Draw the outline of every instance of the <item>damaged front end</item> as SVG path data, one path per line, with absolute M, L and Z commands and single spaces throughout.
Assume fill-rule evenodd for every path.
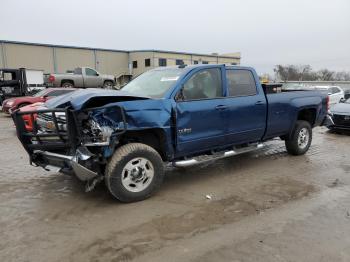
M 74 110 L 70 108 L 61 109 L 57 108 L 28 112 L 22 112 L 18 111 L 14 112 L 12 116 L 16 126 L 17 136 L 28 153 L 30 157 L 30 163 L 42 167 L 46 170 L 65 173 L 73 173 L 81 180 L 87 182 L 87 191 L 91 190 L 95 184 L 103 179 L 104 168 L 106 164 L 106 159 L 111 156 L 119 142 L 120 135 L 122 135 L 127 129 L 125 114 L 123 107 L 114 104 L 113 107 L 103 107 L 78 110 Z M 32 130 L 28 131 L 25 126 L 23 115 L 27 115 L 32 120 L 33 126 Z

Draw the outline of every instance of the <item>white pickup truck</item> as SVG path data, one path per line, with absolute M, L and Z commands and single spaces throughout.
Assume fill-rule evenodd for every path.
M 112 75 L 107 75 L 101 74 L 95 70 L 91 68 L 87 67 L 79 67 L 74 69 L 73 73 L 55 74 L 50 74 L 45 77 L 45 82 L 47 86 L 54 87 L 64 87 L 71 88 L 75 87 L 82 88 L 91 88 L 102 87 L 108 89 L 112 89 L 115 84 L 115 77 Z

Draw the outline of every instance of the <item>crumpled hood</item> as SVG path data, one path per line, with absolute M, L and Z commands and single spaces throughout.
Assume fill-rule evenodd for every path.
M 93 88 L 88 89 L 83 89 L 79 90 L 60 96 L 51 99 L 45 103 L 47 108 L 62 108 L 71 106 L 73 109 L 78 110 L 89 107 L 98 107 L 107 104 L 122 101 L 138 100 L 147 99 L 151 99 L 148 97 L 144 97 L 131 94 L 126 92 L 115 90 L 109 90 Z
M 344 114 L 350 114 L 350 104 L 348 103 L 338 103 L 334 105 L 330 108 L 331 113 Z

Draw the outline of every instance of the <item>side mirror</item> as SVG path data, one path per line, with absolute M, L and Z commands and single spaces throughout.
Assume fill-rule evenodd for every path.
M 99 76 L 100 75 L 97 71 L 96 74 L 96 76 Z
M 343 103 L 347 100 L 345 98 L 341 98 L 339 102 L 342 103 Z
M 183 91 L 183 85 L 180 90 L 176 95 L 175 97 L 175 101 L 179 102 L 180 101 L 184 101 L 185 99 L 185 97 Z

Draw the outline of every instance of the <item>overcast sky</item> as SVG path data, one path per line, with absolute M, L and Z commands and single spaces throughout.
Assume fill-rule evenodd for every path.
M 229 53 L 238 51 L 242 53 L 242 64 L 256 67 L 259 74 L 271 72 L 275 64 L 309 64 L 316 69 L 325 68 L 350 71 L 350 0 L 180 0 L 69 0 L 0 0 L 1 12 L 0 39 L 31 42 L 129 50 L 142 49 L 155 49 L 204 53 Z

